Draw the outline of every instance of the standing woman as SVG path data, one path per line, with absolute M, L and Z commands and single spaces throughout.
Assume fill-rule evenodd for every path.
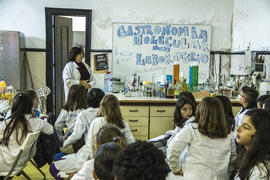
M 71 86 L 77 84 L 81 84 L 86 88 L 89 90 L 95 86 L 95 80 L 93 75 L 91 72 L 90 68 L 86 63 L 82 61 L 84 57 L 84 52 L 82 48 L 77 47 L 73 47 L 69 52 L 68 61 L 64 68 L 63 73 L 64 89 L 65 93 L 65 99 L 67 99 L 67 95 L 69 90 Z

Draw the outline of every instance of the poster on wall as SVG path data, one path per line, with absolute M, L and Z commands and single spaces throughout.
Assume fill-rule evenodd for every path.
M 162 74 L 164 75 L 173 74 L 173 63 L 180 63 L 180 72 L 183 72 L 184 77 L 188 80 L 189 72 L 189 67 L 195 64 L 199 65 L 199 75 L 198 79 L 199 83 L 203 83 L 208 79 L 209 75 L 210 48 L 211 36 L 211 26 L 207 25 L 189 25 L 167 24 L 144 24 L 122 23 L 113 23 L 113 45 L 112 43 L 113 51 L 113 75 L 125 79 L 132 76 L 132 74 L 136 74 L 140 76 L 142 80 L 149 80 L 151 81 Z
M 98 54 L 94 55 L 94 73 L 106 73 L 108 70 L 108 61 L 107 54 L 105 53 L 101 54 Z

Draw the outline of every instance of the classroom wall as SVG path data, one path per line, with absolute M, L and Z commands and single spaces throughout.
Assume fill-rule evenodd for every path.
M 0 29 L 5 30 L 14 30 L 24 32 L 26 39 L 26 48 L 45 48 L 45 7 L 93 9 L 93 21 L 92 48 L 97 49 L 110 49 L 112 46 L 112 30 L 111 32 L 112 22 L 164 23 L 179 24 L 207 24 L 212 25 L 212 50 L 221 50 L 230 49 L 232 44 L 231 39 L 231 28 L 233 13 L 233 0 L 220 1 L 212 0 L 206 0 L 202 1 L 194 0 L 147 0 L 149 1 L 141 0 L 132 1 L 120 0 L 100 0 L 96 1 L 80 0 L 60 0 L 62 1 L 48 0 L 39 1 L 33 0 L 2 0 L 0 3 L 0 10 L 1 14 L 0 19 Z
M 248 46 L 251 41 L 251 50 L 261 50 L 266 51 L 264 50 L 270 51 L 270 32 L 269 34 L 270 26 L 270 0 L 234 0 L 234 8 L 233 39 L 233 51 L 245 50 Z
M 216 50 L 221 51 L 232 50 L 236 51 L 245 49 L 251 40 L 251 48 L 266 50 L 270 47 L 268 39 L 270 35 L 269 31 L 270 21 L 269 0 L 222 0 L 218 1 L 214 0 L 206 0 L 202 1 L 196 0 L 147 0 L 149 1 L 141 0 L 99 0 L 95 1 L 83 0 L 10 0 L 0 0 L 0 29 L 5 30 L 22 31 L 25 36 L 26 48 L 46 48 L 45 21 L 45 7 L 60 8 L 89 9 L 93 9 L 92 34 L 92 49 L 112 49 L 112 22 L 149 23 L 191 24 L 207 24 L 212 26 L 212 31 L 211 50 Z M 31 70 L 35 75 L 33 81 L 36 88 L 45 82 L 45 68 L 46 54 L 43 52 L 27 52 Z M 38 76 L 40 71 L 43 76 Z M 37 67 L 31 64 L 38 64 Z

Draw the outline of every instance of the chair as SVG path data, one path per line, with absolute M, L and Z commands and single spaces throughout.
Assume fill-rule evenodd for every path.
M 1 171 L 0 176 L 5 176 L 4 180 L 10 179 L 9 178 L 19 174 L 22 174 L 26 179 L 31 180 L 31 178 L 22 170 L 27 166 L 27 162 L 34 156 L 35 152 L 33 148 L 35 147 L 35 145 L 40 133 L 40 131 L 36 132 L 30 133 L 28 133 L 20 149 L 19 153 L 16 158 L 9 172 L 2 172 Z M 15 169 L 18 165 L 20 168 Z

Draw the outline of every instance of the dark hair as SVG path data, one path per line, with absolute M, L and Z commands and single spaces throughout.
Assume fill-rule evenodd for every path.
M 33 100 L 38 97 L 36 91 L 32 90 L 27 90 L 23 92 L 27 95 Z
M 114 162 L 117 156 L 120 152 L 122 149 L 119 145 L 113 142 L 107 142 L 109 143 L 102 144 L 99 148 L 94 159 L 94 170 L 99 180 L 114 180 L 113 167 Z
M 236 160 L 236 164 L 238 169 L 238 174 L 241 179 L 248 179 L 248 177 L 251 171 L 254 166 L 259 166 L 259 164 L 263 164 L 267 170 L 267 179 L 269 179 L 270 175 L 270 168 L 269 164 L 270 158 L 270 130 L 269 132 L 270 126 L 270 122 L 269 118 L 270 116 L 270 112 L 266 110 L 262 109 L 255 108 L 248 111 L 245 115 L 250 117 L 251 122 L 255 128 L 257 130 L 256 131 L 251 140 L 251 142 L 248 149 L 247 150 L 243 147 L 245 146 L 240 146 L 240 152 L 239 152 Z
M 227 118 L 229 126 L 231 127 L 231 131 L 233 131 L 235 127 L 235 121 L 232 109 L 231 101 L 225 96 L 214 96 L 219 99 L 222 104 L 224 108 L 224 112 Z
M 100 105 L 101 100 L 102 100 L 105 95 L 105 94 L 101 89 L 97 88 L 93 88 L 89 91 L 88 91 L 87 95 L 88 105 L 89 107 L 98 108 Z
M 262 95 L 257 98 L 257 104 L 261 105 L 259 106 L 262 107 L 266 99 L 270 97 L 270 94 L 264 94 L 266 95 Z
M 256 102 L 258 95 L 258 91 L 254 88 L 246 86 L 245 86 L 240 90 L 244 93 L 244 97 L 245 97 L 248 104 L 249 105 L 255 103 L 256 103 Z
M 196 109 L 196 102 L 195 98 L 191 92 L 185 91 L 186 92 L 182 92 L 179 94 L 178 101 L 178 102 L 182 100 L 183 97 L 191 101 L 195 109 L 194 110 L 195 113 Z
M 264 109 L 269 110 L 270 110 L 270 97 L 269 97 L 265 100 L 264 105 Z
M 74 111 L 78 109 L 86 109 L 87 107 L 87 102 L 86 89 L 83 85 L 79 84 L 77 85 L 72 85 L 69 90 L 68 93 L 67 99 L 63 107 L 66 111 Z
M 115 125 L 121 129 L 125 128 L 125 126 L 123 122 L 123 118 L 121 113 L 119 101 L 118 101 L 117 97 L 111 94 L 106 94 L 108 95 L 105 95 L 100 104 L 100 106 L 99 111 L 97 116 L 103 116 L 108 123 L 111 124 Z
M 25 114 L 31 114 L 32 112 L 33 101 L 32 100 L 29 96 L 23 93 L 19 93 L 13 98 L 12 103 L 10 120 L 7 124 L 4 131 L 3 138 L 3 145 L 8 146 L 10 138 L 10 137 L 15 129 L 16 135 L 16 140 L 18 144 L 21 144 L 23 140 L 26 136 L 28 132 L 28 125 L 27 121 L 25 117 Z M 21 137 L 18 136 L 21 135 Z
M 181 109 L 185 106 L 183 105 L 190 104 L 192 108 L 192 115 L 196 114 L 195 113 L 195 109 L 194 104 L 190 100 L 183 96 L 179 98 L 177 103 L 176 104 L 174 114 L 174 122 L 177 126 L 182 128 L 184 125 L 185 120 L 182 116 L 181 113 Z
M 117 158 L 114 163 L 114 173 L 117 180 L 165 180 L 166 176 L 170 171 L 169 167 L 165 160 L 164 154 L 159 150 L 152 144 L 144 141 L 137 141 L 137 142 L 130 144 L 126 149 L 119 153 Z
M 126 146 L 126 140 L 124 134 L 116 127 L 112 125 L 108 124 L 103 126 L 99 129 L 99 130 L 96 137 L 96 142 L 100 145 L 109 142 L 114 142 L 118 144 L 123 148 L 127 147 Z
M 195 118 L 194 122 L 198 122 L 198 129 L 200 133 L 211 138 L 226 138 L 227 136 L 230 132 L 231 128 L 228 124 L 225 115 L 223 106 L 219 100 L 215 97 L 207 97 L 203 98 L 196 112 Z
M 84 56 L 84 52 L 82 48 L 80 47 L 72 47 L 69 52 L 68 58 L 68 62 L 69 62 L 75 61 L 75 59 L 77 55 L 82 53 Z

